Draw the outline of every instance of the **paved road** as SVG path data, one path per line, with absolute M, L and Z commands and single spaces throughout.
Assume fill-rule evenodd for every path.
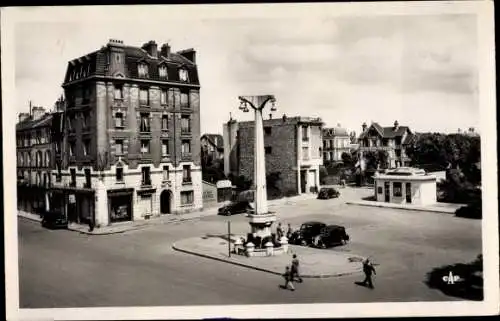
M 274 275 L 173 251 L 170 245 L 178 239 L 210 233 L 225 233 L 227 217 L 207 217 L 199 220 L 151 227 L 141 230 L 107 236 L 90 236 L 68 231 L 54 231 L 43 229 L 38 224 L 19 218 L 20 308 L 135 306 L 200 305 L 209 304 L 260 304 L 277 303 L 366 302 L 455 300 L 429 288 L 423 283 L 426 273 L 438 266 L 473 260 L 481 250 L 480 222 L 441 214 L 341 205 L 338 200 L 309 200 L 295 204 L 275 206 L 274 210 L 285 224 L 289 222 L 296 226 L 306 220 L 313 219 L 346 226 L 352 239 L 351 243 L 343 247 L 324 251 L 347 251 L 362 255 L 371 255 L 377 263 L 376 290 L 370 290 L 353 284 L 363 276 L 355 275 L 329 279 L 311 279 L 298 286 L 295 292 L 278 289 L 283 280 Z M 244 216 L 231 216 L 233 232 L 244 233 L 249 228 Z

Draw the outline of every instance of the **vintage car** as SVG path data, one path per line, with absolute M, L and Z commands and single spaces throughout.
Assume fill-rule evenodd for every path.
M 342 245 L 348 242 L 350 238 L 346 232 L 345 227 L 337 225 L 328 225 L 321 230 L 320 234 L 316 236 L 313 240 L 313 244 L 315 247 L 324 248 L 332 247 L 336 245 Z
M 43 213 L 43 217 L 41 223 L 43 227 L 52 229 L 56 229 L 60 228 L 65 229 L 68 227 L 68 221 L 64 214 L 57 211 L 47 211 Z
M 335 189 L 336 188 L 328 187 L 323 187 L 325 188 L 321 188 L 318 194 L 318 199 L 324 199 L 337 198 L 340 196 L 340 192 Z
M 295 231 L 291 236 L 289 242 L 290 244 L 303 245 L 312 245 L 314 240 L 316 236 L 320 234 L 322 229 L 327 226 L 325 223 L 314 221 L 310 221 L 302 224 L 299 230 Z
M 253 209 L 249 201 L 234 201 L 218 209 L 218 215 L 224 215 L 229 216 L 234 214 L 238 214 L 245 213 L 252 211 Z

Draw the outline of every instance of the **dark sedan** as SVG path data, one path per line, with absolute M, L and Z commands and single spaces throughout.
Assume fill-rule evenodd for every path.
M 227 216 L 235 214 L 247 213 L 249 211 L 254 210 L 248 201 L 237 201 L 235 202 L 231 202 L 231 203 L 220 208 L 219 207 L 218 214 L 221 215 L 227 215 Z
M 315 246 L 321 248 L 333 247 L 333 246 L 346 244 L 350 238 L 346 232 L 345 227 L 337 225 L 329 225 L 324 227 L 318 236 L 314 239 L 313 244 Z
M 42 226 L 47 228 L 54 229 L 60 229 L 58 228 L 66 229 L 68 226 L 68 221 L 64 214 L 61 213 L 56 211 L 49 211 L 43 213 L 43 217 L 41 223 Z
M 337 198 L 340 196 L 340 192 L 333 188 L 329 187 L 330 188 L 321 188 L 318 194 L 318 199 L 324 199 Z
M 289 242 L 292 244 L 301 245 L 312 245 L 314 240 L 321 232 L 327 225 L 325 223 L 314 221 L 310 221 L 302 224 L 299 230 L 294 232 L 290 238 Z

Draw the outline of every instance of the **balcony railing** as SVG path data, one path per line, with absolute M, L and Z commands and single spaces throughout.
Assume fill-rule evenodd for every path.
M 147 187 L 152 186 L 152 184 L 151 179 L 145 179 L 147 180 L 142 180 L 141 183 L 141 187 Z
M 184 179 L 183 177 L 182 184 L 192 184 L 192 180 L 191 177 L 185 177 Z

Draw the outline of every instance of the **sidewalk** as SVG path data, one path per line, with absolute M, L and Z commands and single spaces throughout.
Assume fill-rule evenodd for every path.
M 300 273 L 303 278 L 322 278 L 335 277 L 362 272 L 362 266 L 361 262 L 363 258 L 359 256 L 326 249 L 317 249 L 308 247 L 289 245 L 289 253 L 285 254 L 268 257 L 248 257 L 232 253 L 230 258 L 228 252 L 228 241 L 221 236 L 205 236 L 181 240 L 173 244 L 173 249 L 182 252 L 257 270 L 278 275 L 283 275 L 286 266 L 291 264 L 293 254 L 297 254 L 300 261 Z
M 398 209 L 418 211 L 433 212 L 450 214 L 454 214 L 457 209 L 466 205 L 464 204 L 440 203 L 438 203 L 431 205 L 424 206 L 407 204 L 398 204 L 363 200 L 361 201 L 349 201 L 345 203 L 352 205 L 368 206 L 388 208 L 393 208 Z
M 90 233 L 88 225 L 84 225 L 73 223 L 69 223 L 68 230 L 70 230 L 91 235 L 105 235 L 121 233 L 128 231 L 136 230 L 144 228 L 148 226 L 174 223 L 184 221 L 198 219 L 204 217 L 217 215 L 219 206 L 205 209 L 206 210 L 189 213 L 162 215 L 158 217 L 154 217 L 148 220 L 134 221 L 119 223 L 115 223 L 112 225 L 96 228 Z M 297 196 L 287 197 L 280 199 L 268 201 L 270 209 L 278 205 L 287 204 L 287 205 L 294 204 L 301 201 L 315 198 L 317 194 L 304 194 Z M 18 216 L 34 221 L 41 222 L 41 218 L 40 215 L 18 210 Z

